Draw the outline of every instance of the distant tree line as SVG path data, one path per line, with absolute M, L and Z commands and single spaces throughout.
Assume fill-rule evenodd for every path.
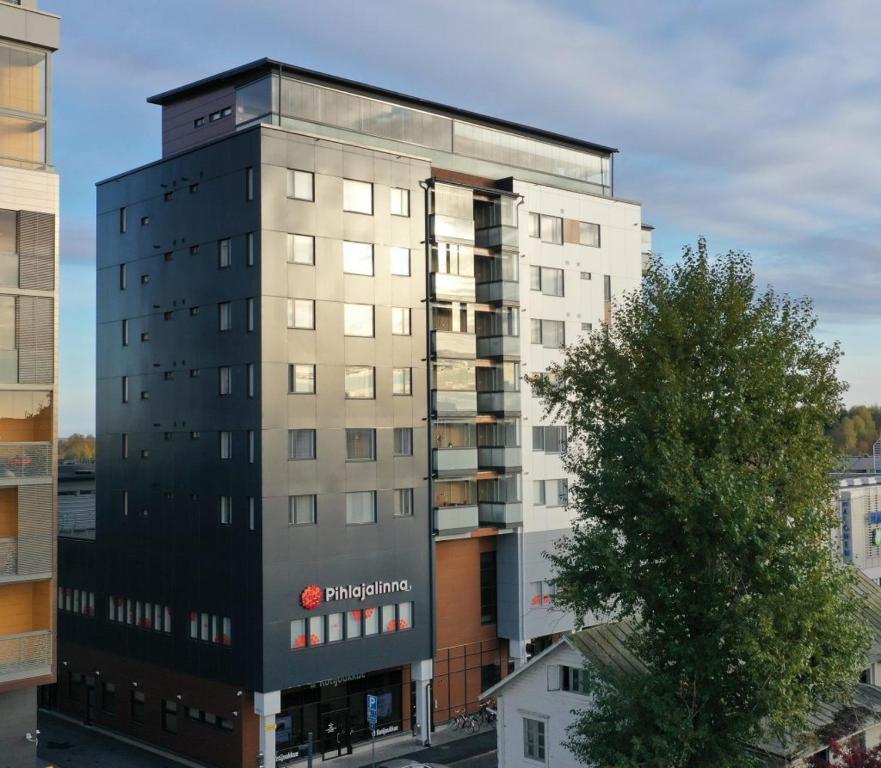
M 876 404 L 870 406 L 862 405 L 854 406 L 849 409 L 841 411 L 837 422 L 827 432 L 832 439 L 836 452 L 849 456 L 858 456 L 872 452 L 872 446 L 878 440 L 881 429 L 881 406 Z
M 84 435 L 79 433 L 75 433 L 67 437 L 60 438 L 58 441 L 58 447 L 59 461 L 94 462 L 96 450 L 95 447 L 95 437 L 92 435 Z

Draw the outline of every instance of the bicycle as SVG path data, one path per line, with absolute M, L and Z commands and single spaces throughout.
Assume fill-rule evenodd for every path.
M 482 723 L 482 716 L 478 713 L 473 713 L 466 715 L 464 724 L 462 727 L 467 729 L 473 734 L 478 732 L 480 730 Z
M 466 718 L 466 714 L 464 708 L 456 711 L 450 720 L 448 726 L 450 730 L 457 730 L 465 726 Z

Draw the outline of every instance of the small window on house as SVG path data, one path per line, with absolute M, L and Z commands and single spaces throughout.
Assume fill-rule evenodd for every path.
M 580 244 L 595 247 L 600 247 L 600 225 L 595 223 L 579 222 L 579 240 Z
M 413 452 L 413 430 L 410 426 L 403 428 L 394 428 L 394 456 L 412 456 Z
M 373 399 L 375 396 L 375 375 L 373 367 L 357 366 L 347 366 L 344 371 L 345 395 L 346 399 Z
M 412 368 L 393 368 L 393 386 L 392 391 L 394 396 L 410 396 L 412 393 Z
M 410 194 L 408 189 L 398 188 L 390 188 L 390 212 L 392 215 L 408 217 L 410 214 Z
M 149 274 L 142 274 L 140 278 L 140 280 L 141 284 L 145 285 L 149 283 L 150 282 L 150 278 Z
M 142 227 L 143 226 L 148 226 L 150 223 L 150 217 L 148 216 L 142 216 L 140 222 Z
M 315 261 L 315 240 L 314 236 L 288 233 L 287 236 L 287 261 L 291 263 L 309 265 L 314 265 Z
M 347 524 L 352 525 L 371 524 L 376 522 L 376 495 L 375 491 L 365 491 L 361 492 L 346 493 L 346 518 Z
M 254 233 L 249 231 L 246 235 L 246 266 L 250 267 L 254 266 L 255 260 L 255 256 Z
M 317 497 L 313 494 L 297 495 L 289 496 L 289 523 L 292 525 L 314 525 L 317 521 Z
M 177 716 L 178 706 L 177 702 L 162 700 L 162 730 L 168 733 L 175 734 L 178 732 L 177 727 Z
M 411 273 L 411 254 L 409 248 L 395 246 L 390 249 L 390 263 L 392 275 L 409 276 Z
M 314 300 L 302 299 L 292 299 L 288 298 L 287 303 L 288 327 L 300 329 L 315 329 L 315 304 Z
M 288 458 L 292 460 L 310 460 L 316 458 L 316 435 L 314 429 L 292 429 L 288 431 Z
M 231 302 L 218 302 L 218 327 L 220 332 L 231 330 L 231 319 L 232 315 L 231 310 Z
M 143 691 L 137 690 L 131 690 L 130 707 L 130 718 L 134 723 L 144 724 L 145 695 Z
M 246 332 L 250 333 L 254 331 L 255 325 L 255 299 L 252 297 L 248 297 L 245 302 L 246 320 Z
M 221 460 L 227 460 L 231 459 L 231 453 L 232 433 L 228 431 L 221 431 L 219 434 L 219 452 Z
M 119 289 L 124 291 L 127 287 L 127 264 L 119 264 Z
M 412 487 L 411 488 L 395 489 L 394 494 L 394 515 L 398 517 L 412 517 L 414 513 L 413 501 L 414 495 Z
M 524 748 L 524 756 L 529 759 L 545 762 L 545 721 L 528 718 L 523 718 Z
M 245 193 L 246 201 L 252 201 L 254 198 L 254 171 L 253 167 L 247 167 L 245 170 Z
M 231 251 L 229 238 L 225 238 L 218 241 L 218 268 L 227 268 L 231 266 Z
M 374 272 L 373 245 L 370 243 L 343 241 L 343 269 L 345 273 L 372 276 Z
M 346 440 L 346 460 L 351 462 L 356 461 L 375 461 L 375 430 L 368 428 L 348 428 L 345 430 Z
M 316 390 L 316 384 L 315 365 L 311 364 L 289 364 L 288 371 L 288 392 L 294 394 L 314 394 Z
M 403 335 L 407 336 L 411 335 L 411 312 L 410 308 L 392 307 L 392 335 Z
M 123 347 L 129 345 L 129 322 L 126 318 L 121 321 L 121 339 Z
M 119 209 L 119 232 L 123 234 L 127 232 L 127 209 L 123 207 Z
M 309 201 L 314 201 L 314 173 L 292 169 L 287 169 L 287 196 L 295 199 Z
M 219 505 L 220 525 L 231 525 L 232 505 L 232 496 L 219 496 Z
M 585 280 L 591 280 L 592 276 L 590 272 L 586 272 L 582 271 L 581 273 L 580 271 L 580 279 Z
M 344 179 L 343 182 L 343 211 L 372 215 L 373 213 L 373 184 L 366 182 Z
M 344 304 L 344 335 L 351 336 L 374 337 L 374 308 L 372 305 L 360 304 Z
M 222 366 L 218 368 L 219 376 L 219 394 L 222 396 L 226 396 L 231 395 L 232 380 L 231 371 L 231 367 L 227 366 Z

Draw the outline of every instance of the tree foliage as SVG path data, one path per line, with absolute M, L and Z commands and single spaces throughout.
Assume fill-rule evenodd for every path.
M 868 636 L 849 572 L 837 565 L 830 545 L 834 489 L 828 475 L 836 463 L 826 431 L 840 410 L 843 387 L 835 375 L 840 349 L 814 340 L 815 317 L 810 302 L 757 291 L 749 257 L 735 252 L 711 260 L 703 239 L 672 268 L 653 261 L 639 291 L 625 297 L 614 313 L 614 323 L 567 348 L 562 362 L 529 380 L 553 417 L 569 425 L 567 468 L 574 476 L 571 498 L 577 520 L 572 533 L 550 554 L 556 571 L 557 602 L 578 616 L 606 612 L 635 622 L 631 648 L 646 664 L 648 674 L 625 675 L 594 669 L 589 676 L 594 705 L 580 714 L 570 732 L 569 746 L 584 763 L 637 768 L 726 768 L 753 764 L 746 746 L 768 735 L 800 732 L 807 713 L 820 698 L 845 699 L 864 662 Z
M 842 410 L 837 421 L 828 431 L 837 452 L 847 456 L 858 456 L 873 452 L 872 448 L 881 433 L 881 406 L 875 405 L 871 406 L 860 405 L 852 407 L 846 411 Z
M 826 756 L 815 756 L 807 761 L 808 768 L 881 768 L 881 744 L 872 748 L 867 748 L 861 745 L 858 739 L 838 741 L 832 741 L 829 746 L 828 760 Z
M 95 437 L 92 435 L 85 435 L 78 433 L 74 433 L 69 436 L 64 438 L 60 438 L 58 442 L 58 456 L 60 461 L 69 460 L 80 462 L 93 462 L 95 459 Z

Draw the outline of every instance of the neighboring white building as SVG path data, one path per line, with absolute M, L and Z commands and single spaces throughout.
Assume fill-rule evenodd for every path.
M 838 507 L 840 526 L 838 531 L 841 556 L 845 562 L 851 563 L 858 568 L 876 584 L 881 584 L 881 475 L 867 475 L 858 477 L 850 477 L 839 480 Z
M 498 715 L 497 728 L 498 761 L 500 768 L 534 768 L 543 764 L 555 768 L 584 768 L 564 745 L 575 712 L 590 706 L 590 699 L 583 691 L 583 668 L 589 664 L 601 664 L 625 672 L 638 671 L 642 664 L 626 647 L 629 625 L 625 622 L 608 622 L 565 635 L 506 678 L 483 693 L 482 699 L 496 698 Z M 804 768 L 807 757 L 823 752 L 828 739 L 858 736 L 870 748 L 881 743 L 881 689 L 876 684 L 881 681 L 881 589 L 867 579 L 860 579 L 857 590 L 865 600 L 865 614 L 876 635 L 861 682 L 854 686 L 854 698 L 844 718 L 844 706 L 821 704 L 810 718 L 811 732 L 785 745 L 778 741 L 770 741 L 755 749 L 768 768 Z M 847 723 L 847 730 L 841 731 L 841 723 Z

